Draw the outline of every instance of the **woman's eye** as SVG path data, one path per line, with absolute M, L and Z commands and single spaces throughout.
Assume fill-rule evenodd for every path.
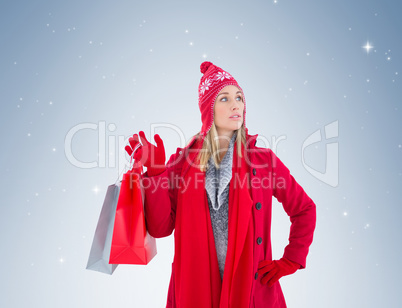
M 241 96 L 238 96 L 237 99 L 240 98 L 239 102 L 240 101 L 244 101 L 243 100 Z M 225 97 L 220 100 L 223 101 L 224 99 L 227 100 L 227 98 Z

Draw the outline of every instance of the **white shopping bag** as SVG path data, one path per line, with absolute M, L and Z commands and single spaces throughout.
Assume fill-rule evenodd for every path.
M 118 264 L 109 264 L 109 260 L 113 233 L 116 210 L 117 203 L 118 201 L 121 183 L 119 182 L 109 186 L 105 197 L 103 205 L 95 232 L 93 241 L 88 260 L 86 269 L 100 272 L 112 275 Z

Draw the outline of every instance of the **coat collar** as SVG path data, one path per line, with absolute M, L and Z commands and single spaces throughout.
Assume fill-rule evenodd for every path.
M 255 145 L 257 140 L 256 140 L 258 136 L 258 134 L 252 135 L 246 134 L 246 138 L 247 148 L 255 148 Z

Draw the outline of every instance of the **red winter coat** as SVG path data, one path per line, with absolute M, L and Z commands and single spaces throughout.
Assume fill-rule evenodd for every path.
M 290 174 L 289 170 L 271 150 L 255 146 L 258 135 L 246 135 L 246 146 L 251 164 L 252 175 L 250 175 L 252 198 L 255 203 L 252 211 L 254 222 L 254 235 L 255 239 L 253 268 L 255 274 L 251 290 L 244 290 L 250 293 L 251 301 L 250 307 L 279 308 L 287 307 L 279 281 L 271 287 L 257 279 L 258 263 L 263 260 L 272 260 L 271 239 L 271 227 L 272 195 L 277 198 L 290 218 L 291 224 L 289 238 L 289 243 L 285 248 L 284 257 L 301 265 L 300 269 L 305 268 L 308 251 L 313 239 L 313 235 L 316 223 L 316 207 L 312 200 Z M 178 148 L 175 154 L 171 155 L 164 172 L 156 176 L 148 177 L 147 172 L 143 176 L 143 183 L 145 190 L 145 215 L 148 233 L 156 238 L 169 236 L 175 228 L 175 216 L 180 173 L 182 164 L 186 156 L 186 150 L 194 144 L 194 140 L 184 148 Z M 175 277 L 172 265 L 172 270 L 167 301 L 167 307 L 176 307 L 174 296 Z

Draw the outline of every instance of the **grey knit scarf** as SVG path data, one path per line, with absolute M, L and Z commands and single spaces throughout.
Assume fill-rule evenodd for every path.
M 216 169 L 212 157 L 209 159 L 208 166 L 206 173 L 205 184 L 205 188 L 207 192 L 211 221 L 214 237 L 221 279 L 223 279 L 223 275 L 227 250 L 228 236 L 228 200 L 230 183 L 232 176 L 232 168 L 234 144 L 236 136 L 234 134 L 231 138 L 227 152 L 221 162 L 219 169 Z

